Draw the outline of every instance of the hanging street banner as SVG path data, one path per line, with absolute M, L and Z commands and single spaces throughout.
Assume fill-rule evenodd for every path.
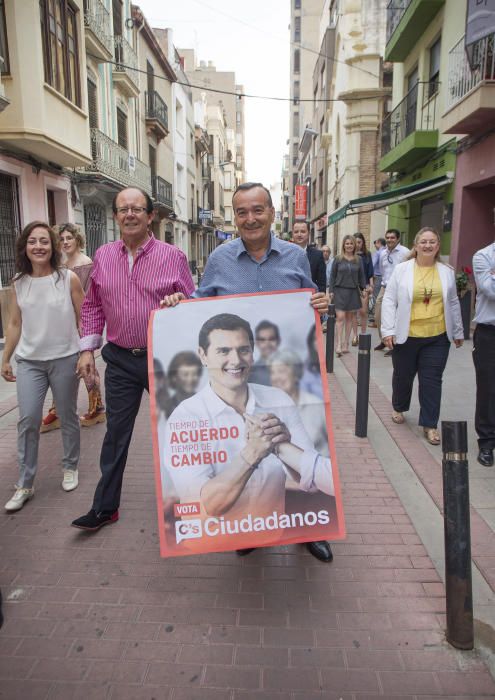
M 308 189 L 306 185 L 295 185 L 295 210 L 294 215 L 296 219 L 305 219 L 307 216 L 307 197 Z
M 333 541 L 346 537 L 337 469 L 320 318 L 310 305 L 312 289 L 187 300 L 175 307 L 154 311 L 150 320 L 148 335 L 151 414 L 161 556 L 168 557 L 329 539 Z
M 495 0 L 468 0 L 467 7 L 466 24 L 465 41 L 465 45 L 468 46 L 492 34 L 495 34 Z
M 466 17 L 465 46 L 466 54 L 472 71 L 483 65 L 483 60 L 488 60 L 489 64 L 493 59 L 494 41 L 493 35 L 495 34 L 495 0 L 468 0 L 467 5 Z M 486 38 L 486 42 L 481 41 Z

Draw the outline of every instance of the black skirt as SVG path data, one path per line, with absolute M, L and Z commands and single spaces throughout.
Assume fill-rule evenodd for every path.
M 356 311 L 361 309 L 361 296 L 358 288 L 336 287 L 335 286 L 334 291 L 333 303 L 337 311 Z

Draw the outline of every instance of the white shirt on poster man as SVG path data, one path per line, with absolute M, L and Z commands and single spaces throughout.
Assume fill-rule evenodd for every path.
M 194 396 L 184 401 L 177 407 L 169 418 L 161 451 L 163 458 L 163 468 L 172 480 L 182 504 L 200 501 L 202 487 L 210 479 L 227 469 L 246 443 L 244 419 L 237 411 L 223 401 L 208 384 Z M 303 450 L 299 488 L 304 491 L 313 492 L 320 490 L 333 495 L 333 486 L 329 461 L 318 454 L 307 434 L 297 407 L 289 396 L 280 389 L 256 384 L 248 384 L 248 399 L 246 409 L 248 416 L 272 412 L 286 425 L 291 435 L 291 442 Z M 260 462 L 235 503 L 225 514 L 229 519 L 244 517 L 249 513 L 263 517 L 276 511 L 282 514 L 285 510 L 285 486 L 288 474 L 285 466 L 275 454 L 271 453 Z M 197 426 L 204 425 L 208 422 L 207 429 L 228 428 L 236 437 L 202 441 L 199 445 L 207 450 L 172 452 L 177 443 L 171 443 L 173 433 L 179 431 L 178 425 L 196 422 Z M 173 466 L 194 455 L 206 453 L 216 455 L 214 463 L 189 466 Z M 197 430 L 188 427 L 185 432 Z

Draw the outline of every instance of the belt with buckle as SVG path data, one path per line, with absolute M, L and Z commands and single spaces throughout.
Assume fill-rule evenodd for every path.
M 143 348 L 129 348 L 128 350 L 132 355 L 136 357 L 140 357 L 147 354 L 147 348 L 145 347 Z

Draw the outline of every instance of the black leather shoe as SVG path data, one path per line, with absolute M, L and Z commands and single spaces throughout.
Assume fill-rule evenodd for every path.
M 330 545 L 327 541 L 306 542 L 306 546 L 309 552 L 316 558 L 324 562 L 330 563 L 333 559 L 333 554 Z
M 237 555 L 243 557 L 241 556 L 246 556 L 250 554 L 256 548 L 243 548 L 245 549 L 240 549 L 236 550 Z
M 85 515 L 78 518 L 71 523 L 73 527 L 90 532 L 95 532 L 103 526 L 117 522 L 119 518 L 119 512 L 117 510 L 112 513 L 104 512 L 98 513 L 92 509 Z
M 382 342 L 381 342 L 376 346 L 374 348 L 375 351 L 382 350 L 386 347 L 384 343 Z
M 384 357 L 391 357 L 392 355 L 392 350 L 388 350 L 384 353 Z
M 494 465 L 494 461 L 493 450 L 492 448 L 480 448 L 477 460 L 482 466 L 489 467 Z

